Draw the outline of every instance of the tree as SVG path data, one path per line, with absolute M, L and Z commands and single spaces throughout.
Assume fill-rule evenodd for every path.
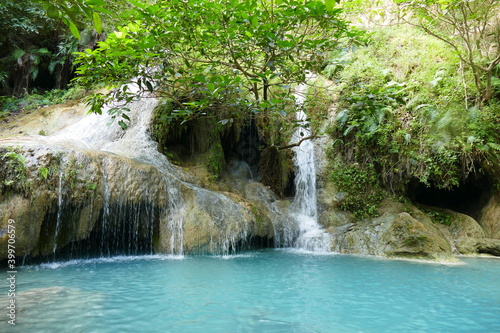
M 102 30 L 102 21 L 99 13 L 104 13 L 114 15 L 106 8 L 108 4 L 103 0 L 69 0 L 71 1 L 63 0 L 35 0 L 33 1 L 41 3 L 48 17 L 53 19 L 60 20 L 67 25 L 73 35 L 79 39 L 81 38 L 78 26 L 82 20 L 78 17 L 85 17 L 93 20 L 94 27 L 99 34 Z
M 176 114 L 187 120 L 205 115 L 208 108 L 234 105 L 245 106 L 256 112 L 275 110 L 283 113 L 282 103 L 290 96 L 292 84 L 304 81 L 306 70 L 314 70 L 323 64 L 325 52 L 337 48 L 341 38 L 355 36 L 341 16 L 341 10 L 335 7 L 335 0 L 318 1 L 276 0 L 270 2 L 253 0 L 212 0 L 208 6 L 206 0 L 160 0 L 152 4 L 130 1 L 136 6 L 135 10 L 128 12 L 124 19 L 128 23 L 109 35 L 106 41 L 99 43 L 97 48 L 80 53 L 77 60 L 80 84 L 90 86 L 98 82 L 121 84 L 136 80 L 140 91 L 132 92 L 126 87 L 114 90 L 108 95 L 94 95 L 91 99 L 92 111 L 100 114 L 103 105 L 111 100 L 120 100 L 126 103 L 146 93 L 168 97 L 177 104 Z M 127 119 L 124 109 L 112 109 L 115 113 Z M 122 119 L 120 125 L 126 126 Z
M 480 96 L 481 102 L 487 102 L 492 98 L 494 91 L 493 82 L 500 63 L 500 1 L 496 0 L 414 0 L 410 1 L 394 0 L 405 10 L 410 9 L 415 15 L 417 22 L 407 18 L 407 22 L 421 28 L 427 33 L 449 44 L 455 51 L 463 63 L 467 65 L 473 73 L 475 85 Z
M 81 37 L 80 32 L 93 19 L 94 27 L 100 32 L 102 25 L 101 19 L 98 13 L 111 13 L 103 7 L 106 3 L 101 0 L 73 0 L 69 1 L 55 0 L 3 0 L 0 4 L 0 55 L 0 94 L 22 96 L 34 88 L 50 89 L 52 88 L 65 89 L 72 75 L 73 52 L 83 49 L 81 44 L 88 44 L 92 45 L 95 34 L 88 29 Z M 68 33 L 66 24 L 74 36 L 80 38 L 80 43 Z
M 56 22 L 46 17 L 41 6 L 26 0 L 15 1 L 7 0 L 0 4 L 0 14 L 2 18 L 0 25 L 0 81 L 2 85 L 1 94 L 12 94 L 20 96 L 26 93 L 27 89 L 32 87 L 34 81 L 40 78 L 40 73 L 47 69 L 48 65 L 54 57 L 55 47 L 60 40 Z

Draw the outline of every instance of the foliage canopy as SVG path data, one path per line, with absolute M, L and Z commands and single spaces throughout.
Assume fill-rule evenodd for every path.
M 207 110 L 235 105 L 243 106 L 255 112 L 267 111 L 275 109 L 284 114 L 283 104 L 290 96 L 290 89 L 292 84 L 304 81 L 306 70 L 315 70 L 323 64 L 326 52 L 338 47 L 340 39 L 356 35 L 341 18 L 341 10 L 335 7 L 336 1 L 306 1 L 289 0 L 269 2 L 253 0 L 213 0 L 208 7 L 206 1 L 160 0 L 153 4 L 131 1 L 136 7 L 123 15 L 123 22 L 129 22 L 113 33 L 94 50 L 88 49 L 80 53 L 76 62 L 79 66 L 77 72 L 79 76 L 77 80 L 82 85 L 91 86 L 98 82 L 120 84 L 136 82 L 139 90 L 133 91 L 127 88 L 116 89 L 106 96 L 97 94 L 90 100 L 93 112 L 100 113 L 103 105 L 113 100 L 127 102 L 139 96 L 150 93 L 171 99 L 178 105 L 174 115 L 187 120 L 206 115 Z M 126 114 L 114 108 L 116 116 L 121 115 L 127 120 Z
M 470 176 L 480 177 L 485 175 L 498 180 L 500 155 L 500 118 L 498 114 L 498 102 L 493 98 L 488 105 L 468 106 L 467 100 L 469 85 L 474 85 L 471 75 L 461 69 L 461 63 L 448 44 L 438 40 L 410 26 L 404 26 L 397 28 L 380 28 L 372 34 L 372 45 L 354 50 L 326 67 L 325 72 L 338 82 L 339 95 L 337 112 L 331 135 L 335 141 L 334 152 L 341 156 L 341 164 L 356 165 L 364 171 L 375 169 L 384 187 L 395 193 L 404 195 L 409 181 L 415 180 L 428 186 L 449 189 L 456 188 Z

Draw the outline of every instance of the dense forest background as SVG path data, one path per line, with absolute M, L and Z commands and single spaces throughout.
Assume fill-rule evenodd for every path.
M 175 155 L 177 151 L 167 151 L 173 139 L 205 124 L 190 153 L 213 151 L 216 156 L 225 156 L 220 142 L 237 125 L 254 122 L 270 160 L 283 160 L 278 170 L 285 170 L 286 146 L 296 122 L 289 112 L 295 108 L 293 89 L 306 79 L 306 70 L 319 76 L 311 84 L 306 105 L 315 135 L 328 135 L 333 143 L 328 149 L 331 166 L 331 178 L 339 189 L 350 194 L 342 208 L 355 212 L 359 219 L 373 214 L 386 193 L 411 198 L 424 192 L 423 187 L 445 191 L 460 188 L 469 195 L 464 198 L 448 197 L 448 205 L 473 198 L 475 192 L 498 192 L 500 175 L 500 3 L 494 0 L 332 1 L 232 1 L 131 1 L 127 2 L 94 0 L 52 1 L 4 0 L 0 6 L 0 121 L 7 122 L 20 113 L 30 112 L 42 106 L 84 97 L 93 112 L 99 113 L 110 100 L 119 100 L 123 105 L 109 110 L 124 129 L 128 126 L 127 103 L 141 96 L 152 94 L 163 99 L 163 107 L 156 112 L 153 134 L 167 154 Z M 286 195 L 287 180 L 279 171 L 275 179 L 264 179 L 278 194 Z M 210 168 L 216 177 L 225 166 L 211 156 Z M 133 80 L 139 85 L 138 92 L 118 87 Z

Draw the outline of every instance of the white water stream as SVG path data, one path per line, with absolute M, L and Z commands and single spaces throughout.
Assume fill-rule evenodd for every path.
M 329 252 L 331 247 L 331 238 L 329 234 L 323 231 L 317 221 L 317 214 L 316 173 L 314 147 L 314 142 L 311 138 L 301 142 L 299 146 L 293 148 L 295 155 L 294 162 L 296 170 L 295 181 L 295 185 L 296 193 L 292 207 L 293 213 L 299 224 L 300 233 L 295 245 L 295 247 L 309 251 L 318 252 Z M 300 125 L 295 132 L 292 137 L 291 143 L 297 143 L 304 138 L 310 137 L 312 135 L 304 108 L 306 83 L 302 83 L 296 90 L 295 94 L 297 107 L 296 118 Z

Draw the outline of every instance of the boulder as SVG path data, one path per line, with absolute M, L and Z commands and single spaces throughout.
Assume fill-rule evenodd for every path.
M 476 248 L 478 253 L 481 253 L 488 254 L 496 256 L 500 256 L 500 240 L 496 239 L 484 238 L 485 239 L 478 240 L 476 244 Z
M 334 228 L 334 239 L 333 250 L 342 253 L 348 253 L 414 259 L 420 259 L 442 261 L 457 261 L 452 253 L 450 245 L 436 226 L 427 218 L 418 219 L 406 212 L 394 213 L 386 212 L 380 217 L 350 224 L 342 227 Z
M 484 230 L 486 237 L 496 239 L 500 239 L 500 192 L 491 197 L 487 204 L 481 211 L 477 222 L 481 225 Z

